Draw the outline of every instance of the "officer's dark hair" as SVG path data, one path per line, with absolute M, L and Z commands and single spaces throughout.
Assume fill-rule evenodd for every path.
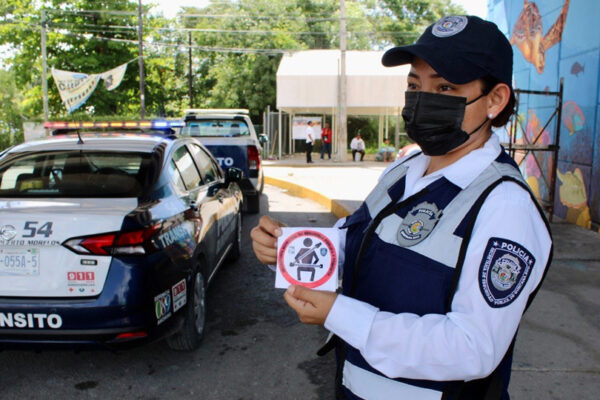
M 507 104 L 503 110 L 493 119 L 491 125 L 495 127 L 501 127 L 507 124 L 514 112 L 516 101 L 515 97 L 514 92 L 511 87 L 511 90 L 509 100 Z M 483 87 L 482 90 L 484 94 L 488 94 L 498 83 L 502 83 L 498 79 L 488 75 L 481 79 Z

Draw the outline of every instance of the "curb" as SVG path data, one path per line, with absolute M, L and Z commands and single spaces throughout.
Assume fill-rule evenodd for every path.
M 284 180 L 267 176 L 264 176 L 265 183 L 287 190 L 289 194 L 298 197 L 306 198 L 314 201 L 322 205 L 326 208 L 338 218 L 343 218 L 353 213 L 353 210 L 350 210 L 346 207 L 336 200 L 331 199 L 317 192 L 300 185 Z

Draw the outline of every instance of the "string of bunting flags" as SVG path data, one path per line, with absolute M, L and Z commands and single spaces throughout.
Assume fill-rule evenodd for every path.
M 137 57 L 108 71 L 98 74 L 88 74 L 77 72 L 66 71 L 52 68 L 51 72 L 54 79 L 63 103 L 69 113 L 77 109 L 87 101 L 96 88 L 100 80 L 104 79 L 105 88 L 110 91 L 113 90 L 119 86 L 125 74 L 128 64 L 137 60 Z

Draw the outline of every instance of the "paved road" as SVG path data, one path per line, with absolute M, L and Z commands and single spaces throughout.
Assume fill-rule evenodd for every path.
M 131 350 L 115 353 L 101 351 L 76 353 L 60 351 L 38 353 L 18 351 L 0 352 L 0 399 L 141 399 L 264 400 L 277 399 L 330 400 L 334 369 L 333 355 L 322 358 L 315 357 L 315 351 L 325 339 L 327 333 L 323 328 L 302 325 L 282 299 L 282 291 L 274 289 L 274 274 L 258 262 L 251 252 L 249 241 L 249 229 L 257 224 L 258 215 L 245 215 L 243 253 L 241 259 L 219 271 L 211 285 L 208 296 L 209 315 L 207 334 L 201 348 L 192 353 L 173 352 L 162 342 Z M 314 202 L 290 196 L 278 188 L 267 187 L 262 199 L 261 210 L 268 206 L 271 213 L 292 226 L 329 226 L 336 220 L 329 212 Z
M 334 365 L 333 357 L 317 358 L 313 353 L 327 335 L 324 329 L 300 324 L 281 298 L 281 291 L 273 289 L 274 276 L 252 256 L 248 234 L 259 217 L 247 215 L 244 221 L 243 257 L 236 263 L 221 270 L 209 290 L 209 311 L 208 332 L 201 348 L 192 354 L 171 352 L 163 342 L 120 353 L 100 352 L 0 352 L 0 399 L 145 399 L 261 400 L 282 399 L 323 400 L 330 399 Z M 572 225 L 555 224 L 553 228 L 557 249 L 553 264 L 541 291 L 523 320 L 517 341 L 510 392 L 513 400 L 590 400 L 599 398 L 600 386 L 600 250 L 597 234 Z M 336 219 L 326 209 L 311 201 L 289 196 L 278 188 L 267 186 L 260 208 L 293 226 L 330 226 Z

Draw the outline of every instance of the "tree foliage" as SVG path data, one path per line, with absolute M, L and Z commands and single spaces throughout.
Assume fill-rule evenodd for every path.
M 228 108 L 249 108 L 254 121 L 258 120 L 268 105 L 275 109 L 276 72 L 283 53 L 297 50 L 338 48 L 339 44 L 339 0 L 226 0 L 212 3 L 202 8 L 184 8 L 173 21 L 151 12 L 150 5 L 144 9 L 144 46 L 146 115 L 180 117 L 183 109 L 190 106 L 188 44 L 192 41 L 192 83 L 195 107 Z M 84 119 L 111 116 L 133 117 L 139 113 L 140 107 L 137 31 L 137 0 L 0 0 L 0 45 L 9 46 L 11 55 L 7 61 L 11 78 L 19 89 L 18 96 L 8 96 L 18 103 L 19 114 L 29 119 L 40 118 L 42 111 L 41 75 L 41 9 L 45 10 L 47 29 L 47 50 L 49 67 L 86 73 L 101 73 L 130 61 L 124 80 L 116 90 L 109 92 L 100 84 L 92 95 L 80 109 L 68 115 L 61 102 L 53 80 L 48 73 L 50 118 Z M 359 0 L 347 3 L 347 49 L 379 49 L 391 45 L 412 42 L 426 26 L 445 14 L 463 12 L 446 0 Z M 85 10 L 104 10 L 112 13 L 89 12 Z M 2 84 L 2 94 L 8 89 Z

